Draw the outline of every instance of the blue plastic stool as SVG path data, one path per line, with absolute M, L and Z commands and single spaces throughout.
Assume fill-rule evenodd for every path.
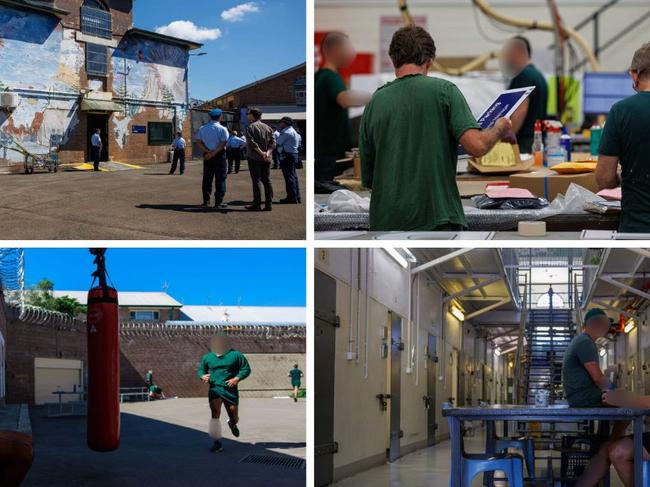
M 529 477 L 534 478 L 535 476 L 535 448 L 533 438 L 525 438 L 513 439 L 504 438 L 496 440 L 496 451 L 506 453 L 507 448 L 517 449 L 522 451 L 527 470 Z
M 493 471 L 504 471 L 509 482 L 509 487 L 524 487 L 523 478 L 523 462 L 521 456 L 510 454 L 500 455 L 478 454 L 464 454 L 461 461 L 461 487 L 471 487 L 473 478 L 481 473 Z
M 650 460 L 644 460 L 643 463 L 643 486 L 646 487 L 650 487 Z

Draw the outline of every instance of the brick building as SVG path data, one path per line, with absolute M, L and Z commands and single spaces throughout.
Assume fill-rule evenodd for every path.
M 210 337 L 218 330 L 226 331 L 230 335 L 234 347 L 245 353 L 254 373 L 239 386 L 242 397 L 269 397 L 286 393 L 291 389 L 286 375 L 295 362 L 305 371 L 305 326 L 279 326 L 271 328 L 256 325 L 223 327 L 219 324 L 199 325 L 189 322 L 172 326 L 164 323 L 145 323 L 125 322 L 120 325 L 120 387 L 141 387 L 145 385 L 144 373 L 151 368 L 154 372 L 154 380 L 168 396 L 191 397 L 203 397 L 208 393 L 197 376 L 197 368 L 200 357 L 208 351 Z M 87 376 L 86 326 L 84 322 L 41 310 L 30 310 L 22 316 L 19 308 L 9 305 L 2 309 L 2 296 L 0 292 L 0 328 L 7 320 L 6 360 L 7 402 L 37 404 L 57 401 L 52 393 L 55 388 L 68 391 L 78 384 L 84 390 Z M 76 401 L 77 395 L 64 396 L 63 401 Z
M 285 114 L 293 118 L 299 131 L 303 137 L 303 147 L 306 134 L 306 62 L 236 89 L 215 98 L 196 109 L 206 111 L 213 108 L 220 108 L 236 115 L 234 122 L 242 131 L 247 125 L 247 117 L 248 109 L 252 107 L 260 108 L 263 113 L 263 120 L 271 125 L 275 125 Z
M 165 292 L 119 292 L 119 301 L 120 317 L 121 321 L 138 321 L 163 322 L 177 320 L 181 319 L 181 311 L 182 304 Z M 67 296 L 75 299 L 81 303 L 85 303 L 87 299 L 87 291 L 68 291 L 62 290 L 52 292 L 54 297 L 60 297 Z
M 200 44 L 134 28 L 132 14 L 133 0 L 0 0 L 0 166 L 22 165 L 23 155 L 14 149 L 21 147 L 33 154 L 45 154 L 53 147 L 60 147 L 59 158 L 62 163 L 80 163 L 90 158 L 90 134 L 97 128 L 101 129 L 104 142 L 103 160 L 145 163 L 166 160 L 174 131 L 179 128 L 188 133 L 191 129 L 187 75 L 190 50 L 200 48 Z

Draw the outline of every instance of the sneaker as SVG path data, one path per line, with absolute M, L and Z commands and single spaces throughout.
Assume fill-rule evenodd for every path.
M 263 209 L 263 211 L 268 212 L 272 211 L 272 205 L 270 204 L 266 204 Z
M 236 424 L 234 424 L 229 420 L 227 423 L 232 433 L 235 437 L 239 437 L 240 436 L 240 432 Z
M 224 203 L 215 203 L 215 205 L 214 207 L 218 209 L 227 209 L 228 207 L 228 205 Z
M 246 206 L 245 209 L 249 211 L 262 211 L 262 210 L 261 206 L 255 205 L 249 205 L 251 206 Z
M 297 403 L 298 402 L 297 397 L 294 397 L 294 402 Z
M 217 440 L 215 440 L 213 445 L 210 449 L 210 452 L 214 453 L 218 453 L 223 451 L 223 447 L 221 442 Z

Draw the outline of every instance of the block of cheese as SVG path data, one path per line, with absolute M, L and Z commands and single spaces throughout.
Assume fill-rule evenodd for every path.
M 512 144 L 504 142 L 498 142 L 491 151 L 481 158 L 481 165 L 489 167 L 511 167 L 516 165 L 518 161 L 515 154 Z

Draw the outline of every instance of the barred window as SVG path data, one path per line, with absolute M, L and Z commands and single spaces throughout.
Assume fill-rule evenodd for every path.
M 105 9 L 99 1 L 95 0 L 86 0 L 81 8 L 81 29 L 82 33 L 108 39 L 112 39 L 112 20 L 111 13 Z
M 103 76 L 108 76 L 108 47 L 96 44 L 86 43 L 86 71 L 88 75 Z

